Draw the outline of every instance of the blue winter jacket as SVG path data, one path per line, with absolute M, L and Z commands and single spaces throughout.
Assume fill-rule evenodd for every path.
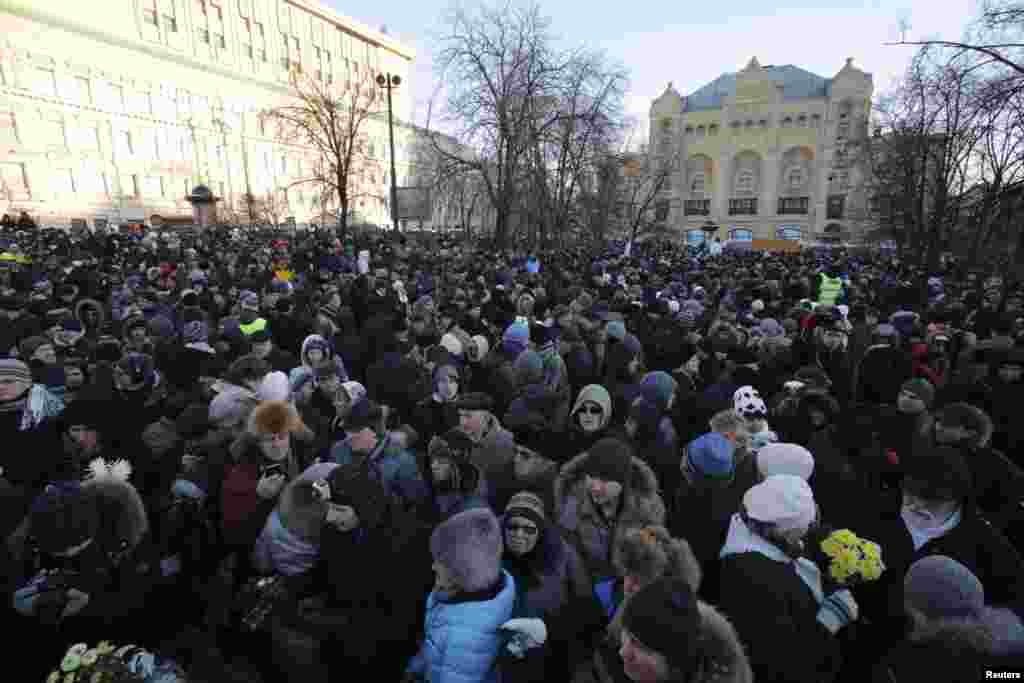
M 407 671 L 416 675 L 417 679 L 429 683 L 497 683 L 499 679 L 496 663 L 500 649 L 505 642 L 499 627 L 511 618 L 516 596 L 515 579 L 504 569 L 502 573 L 504 585 L 495 598 L 485 601 L 447 602 L 433 592 L 428 596 L 425 620 L 425 636 L 420 650 L 410 662 Z

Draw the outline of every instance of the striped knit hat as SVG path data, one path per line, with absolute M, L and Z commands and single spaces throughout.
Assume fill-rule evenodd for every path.
M 0 380 L 12 380 L 28 384 L 32 384 L 32 376 L 29 368 L 25 363 L 20 360 L 11 358 L 0 359 Z

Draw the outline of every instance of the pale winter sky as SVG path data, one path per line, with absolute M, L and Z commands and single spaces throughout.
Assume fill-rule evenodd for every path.
M 858 67 L 874 75 L 876 93 L 884 91 L 904 70 L 914 48 L 883 45 L 899 38 L 899 20 L 909 21 L 908 39 L 936 38 L 958 40 L 977 9 L 978 0 L 788 0 L 777 5 L 757 0 L 699 3 L 682 1 L 634 0 L 613 3 L 602 0 L 541 0 L 542 11 L 553 20 L 552 30 L 567 45 L 598 46 L 629 69 L 632 81 L 626 105 L 631 113 L 645 120 L 652 99 L 662 92 L 670 80 L 684 96 L 725 72 L 738 71 L 755 55 L 762 64 L 793 64 L 825 77 L 832 77 L 850 56 Z M 436 86 L 431 60 L 432 41 L 452 0 L 417 0 L 413 2 L 382 2 L 378 0 L 320 0 L 335 9 L 376 29 L 386 24 L 389 33 L 417 49 L 414 80 L 417 124 L 425 121 L 428 101 Z

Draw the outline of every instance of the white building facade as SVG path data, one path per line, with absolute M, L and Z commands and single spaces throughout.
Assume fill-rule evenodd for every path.
M 317 220 L 332 207 L 322 206 L 313 186 L 289 186 L 319 162 L 313 149 L 279 143 L 258 114 L 289 100 L 289 71 L 297 67 L 321 80 L 372 83 L 379 72 L 399 75 L 403 84 L 393 92 L 396 119 L 405 119 L 412 110 L 412 50 L 383 33 L 368 28 L 311 0 L 104 0 L 99 4 L 72 0 L 7 0 L 0 11 L 0 212 L 28 212 L 41 225 L 69 225 L 76 222 L 149 222 L 154 215 L 181 217 L 192 213 L 185 198 L 198 183 L 208 185 L 226 210 L 245 214 L 248 196 L 276 205 L 279 215 L 301 223 Z M 389 178 L 386 114 L 367 121 L 368 153 L 375 161 L 362 167 L 354 189 L 357 221 L 388 223 Z M 403 182 L 405 162 L 398 152 L 399 184 Z

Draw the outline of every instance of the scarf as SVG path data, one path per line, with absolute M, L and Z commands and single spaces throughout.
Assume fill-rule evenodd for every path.
M 30 385 L 19 397 L 5 402 L 0 402 L 0 413 L 6 413 L 20 411 L 24 410 L 28 402 L 28 396 L 32 386 Z

